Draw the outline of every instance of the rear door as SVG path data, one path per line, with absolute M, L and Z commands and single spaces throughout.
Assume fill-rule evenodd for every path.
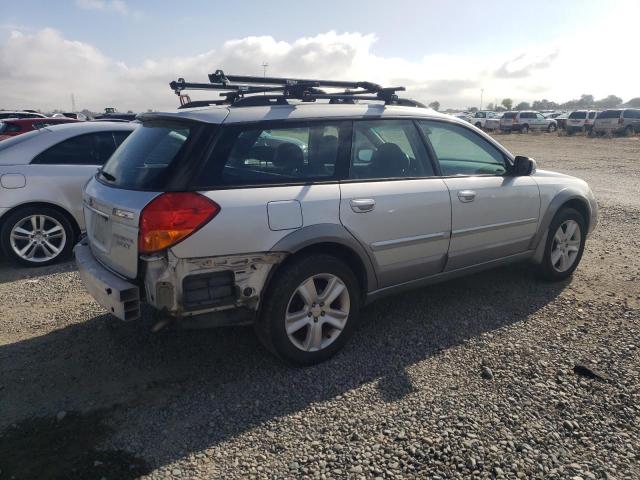
M 340 221 L 359 241 L 369 253 L 375 264 L 380 288 L 439 273 L 443 269 L 448 248 L 451 225 L 451 206 L 447 188 L 443 180 L 437 177 L 415 123 L 410 120 L 359 120 L 354 122 L 354 130 L 348 179 L 341 182 Z
M 507 175 L 508 164 L 502 152 L 483 137 L 461 125 L 430 120 L 418 121 L 435 154 L 450 194 L 452 209 L 452 234 L 446 267 L 447 271 L 471 266 L 526 251 L 530 241 L 536 233 L 540 207 L 540 197 L 537 183 L 530 177 L 515 177 Z

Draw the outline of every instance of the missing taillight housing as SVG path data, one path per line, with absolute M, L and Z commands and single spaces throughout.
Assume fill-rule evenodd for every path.
M 216 216 L 220 211 L 220 206 L 216 203 L 203 195 L 191 192 L 173 192 L 163 194 L 157 197 L 143 209 L 140 217 L 139 228 L 139 252 L 148 254 L 157 252 L 170 247 L 183 240 L 195 232 Z

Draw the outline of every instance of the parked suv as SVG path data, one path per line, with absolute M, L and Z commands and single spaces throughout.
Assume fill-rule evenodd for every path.
M 539 112 L 529 111 L 514 111 L 510 112 L 505 112 L 500 120 L 500 131 L 507 132 L 517 131 L 521 133 L 528 133 L 529 130 L 542 130 L 552 132 L 557 130 L 557 123 L 554 119 L 546 118 Z
M 489 130 L 495 129 L 499 128 L 499 121 L 500 115 L 492 111 L 478 111 L 470 117 L 468 121 L 478 128 Z
M 82 189 L 84 185 L 136 126 L 132 124 L 77 122 L 66 118 L 70 123 L 48 127 L 0 141 L 0 241 L 5 255 L 16 262 L 26 266 L 42 266 L 51 264 L 70 254 L 80 232 L 84 230 L 84 218 L 82 214 Z
M 595 120 L 593 129 L 595 134 L 612 133 L 630 135 L 640 132 L 640 109 L 635 109 L 629 108 L 627 109 L 612 109 L 601 112 Z
M 566 131 L 568 135 L 580 132 L 584 132 L 589 133 L 599 112 L 592 110 L 577 110 L 570 113 L 566 121 Z
M 597 204 L 586 182 L 569 176 L 536 169 L 535 160 L 514 156 L 489 136 L 465 122 L 429 109 L 393 105 L 393 97 L 383 88 L 377 97 L 392 98 L 384 104 L 348 102 L 352 92 L 334 96 L 297 90 L 284 96 L 246 97 L 230 104 L 139 115 L 141 123 L 85 188 L 83 203 L 88 235 L 75 249 L 76 261 L 86 288 L 110 313 L 126 321 L 139 318 L 141 301 L 159 311 L 160 324 L 170 320 L 179 324 L 194 315 L 215 325 L 253 324 L 267 348 L 289 362 L 312 365 L 333 355 L 352 334 L 361 306 L 383 296 L 516 261 L 531 261 L 542 276 L 555 281 L 569 277 L 578 265 L 588 233 L 596 226 Z M 290 98 L 295 94 L 306 101 L 300 104 Z M 277 146 L 263 141 L 278 138 Z M 319 103 L 329 97 L 334 104 Z M 271 80 L 256 77 L 260 84 Z

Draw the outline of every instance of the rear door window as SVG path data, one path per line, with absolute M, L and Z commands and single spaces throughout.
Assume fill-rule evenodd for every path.
M 608 110 L 603 112 L 598 115 L 598 119 L 612 119 L 619 118 L 622 111 L 620 110 Z

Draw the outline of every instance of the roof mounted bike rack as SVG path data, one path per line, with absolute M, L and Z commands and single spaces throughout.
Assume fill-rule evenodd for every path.
M 423 107 L 424 105 L 413 100 L 398 98 L 397 92 L 404 91 L 405 87 L 383 87 L 375 83 L 365 81 L 353 82 L 334 80 L 291 79 L 293 78 L 227 75 L 221 70 L 217 70 L 212 74 L 208 75 L 209 83 L 186 82 L 183 77 L 170 83 L 170 87 L 181 99 L 185 97 L 183 91 L 188 90 L 220 90 L 222 99 L 181 102 L 180 108 L 189 108 L 198 106 L 215 105 L 250 106 L 289 104 L 288 99 L 298 100 L 304 102 L 314 102 L 319 99 L 328 100 L 330 104 L 351 104 L 361 100 L 370 101 L 381 101 L 387 104 L 397 104 L 411 106 Z M 344 89 L 336 92 L 326 92 L 321 88 Z

